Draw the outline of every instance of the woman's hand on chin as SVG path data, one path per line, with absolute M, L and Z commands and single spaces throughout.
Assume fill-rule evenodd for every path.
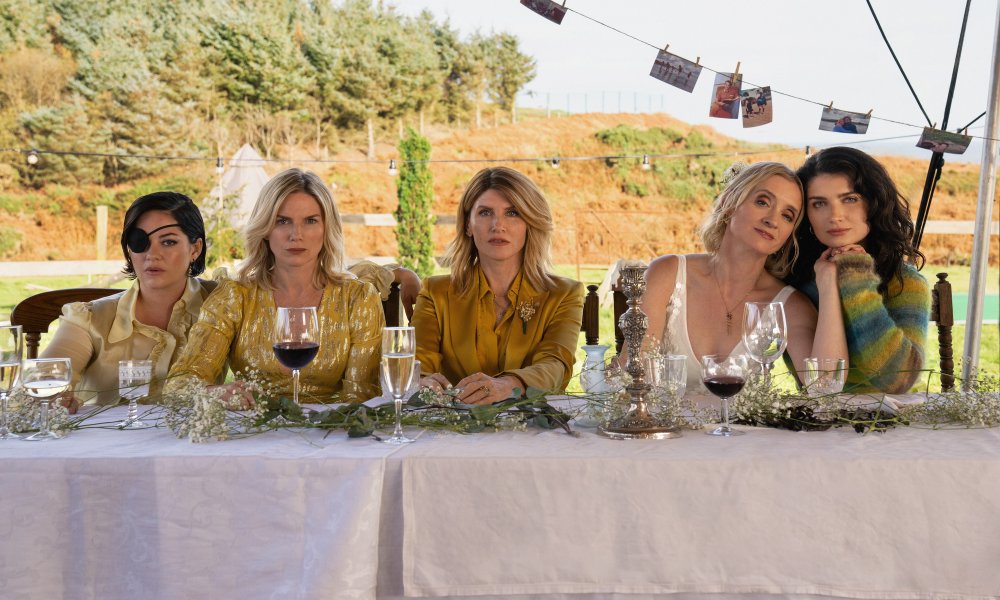
M 456 398 L 461 402 L 469 404 L 489 404 L 509 398 L 516 387 L 523 391 L 524 387 L 518 378 L 508 375 L 497 377 L 490 377 L 480 372 L 469 376 L 458 382 L 457 387 L 461 388 L 463 392 Z
M 827 252 L 829 252 L 831 261 L 837 256 L 844 254 L 862 254 L 866 253 L 864 247 L 858 244 L 849 244 L 840 247 L 828 248 Z

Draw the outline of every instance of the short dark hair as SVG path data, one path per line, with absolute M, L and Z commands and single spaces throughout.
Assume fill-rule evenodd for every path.
M 901 269 L 904 262 L 909 262 L 921 269 L 924 263 L 924 256 L 912 243 L 914 228 L 909 211 L 909 203 L 900 193 L 883 165 L 866 153 L 850 147 L 830 147 L 810 156 L 796 172 L 806 191 L 806 208 L 808 209 L 808 185 L 812 178 L 820 174 L 843 175 L 849 180 L 854 191 L 866 201 L 869 232 L 864 242 L 865 251 L 873 257 L 876 271 L 880 278 L 879 292 L 885 294 L 892 277 L 902 277 Z M 825 249 L 810 229 L 808 217 L 802 221 L 796 232 L 799 242 L 800 256 L 788 281 L 798 287 L 814 278 L 814 264 Z
M 182 193 L 163 191 L 149 194 L 136 199 L 125 212 L 124 224 L 120 242 L 126 263 L 123 271 L 131 280 L 136 277 L 127 246 L 127 235 L 136 225 L 141 216 L 147 212 L 157 210 L 168 212 L 176 219 L 180 227 L 192 244 L 199 239 L 203 240 L 201 252 L 191 265 L 190 276 L 196 276 L 204 272 L 207 243 L 204 222 L 199 209 L 191 199 Z

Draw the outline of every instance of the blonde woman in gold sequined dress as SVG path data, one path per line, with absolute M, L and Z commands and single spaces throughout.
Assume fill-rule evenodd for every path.
M 316 307 L 320 326 L 320 351 L 314 360 L 302 370 L 300 394 L 304 401 L 364 401 L 379 394 L 377 373 L 384 316 L 376 289 L 342 271 L 343 237 L 340 217 L 330 192 L 315 173 L 290 168 L 274 177 L 263 187 L 246 228 L 247 257 L 235 280 L 223 282 L 202 307 L 201 316 L 191 330 L 188 346 L 170 372 L 172 379 L 191 375 L 212 383 L 223 369 L 227 358 L 234 373 L 256 370 L 281 394 L 291 394 L 291 372 L 277 362 L 272 350 L 274 321 L 277 307 Z M 233 404 L 247 406 L 252 400 L 237 383 L 231 384 Z

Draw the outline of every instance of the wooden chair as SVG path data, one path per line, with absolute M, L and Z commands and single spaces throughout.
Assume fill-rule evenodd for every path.
M 595 345 L 599 344 L 599 299 L 597 292 L 599 286 L 595 285 L 587 285 L 587 292 L 585 299 L 583 310 L 583 316 L 581 328 L 585 335 L 585 343 L 588 345 Z
M 400 309 L 401 305 L 400 296 L 400 284 L 397 282 L 393 282 L 390 288 L 390 292 L 388 298 L 382 302 L 382 306 L 385 318 L 385 324 L 389 327 L 396 327 L 400 326 Z
M 954 389 L 954 368 L 952 338 L 952 329 L 954 324 L 952 291 L 951 284 L 947 280 L 947 273 L 937 273 L 938 280 L 932 287 L 932 302 L 930 320 L 937 324 L 940 363 L 939 364 L 941 385 L 943 391 L 949 391 Z
M 47 333 L 50 323 L 61 315 L 63 305 L 73 302 L 87 302 L 124 291 L 122 289 L 100 288 L 70 288 L 44 292 L 28 297 L 16 305 L 12 311 L 10 320 L 12 325 L 21 325 L 24 333 L 26 358 L 37 358 L 41 334 Z

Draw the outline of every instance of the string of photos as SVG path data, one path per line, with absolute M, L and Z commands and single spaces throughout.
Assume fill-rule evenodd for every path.
M 873 116 L 873 110 L 858 112 L 834 108 L 832 100 L 828 105 L 763 86 L 754 84 L 744 87 L 739 61 L 732 72 L 717 71 L 700 64 L 700 57 L 693 61 L 669 52 L 669 44 L 661 48 L 599 20 L 566 6 L 566 0 L 520 0 L 520 4 L 560 26 L 567 12 L 571 12 L 657 50 L 650 72 L 650 76 L 682 91 L 692 93 L 704 69 L 715 73 L 709 104 L 708 117 L 734 120 L 741 119 L 743 128 L 758 127 L 772 122 L 774 113 L 773 95 L 777 94 L 822 107 L 818 130 L 855 135 L 865 135 L 872 120 L 875 119 L 916 128 L 922 126 Z M 940 130 L 933 127 L 924 127 L 916 146 L 937 152 L 963 154 L 973 139 L 968 133 L 968 127 L 976 120 L 955 132 Z

